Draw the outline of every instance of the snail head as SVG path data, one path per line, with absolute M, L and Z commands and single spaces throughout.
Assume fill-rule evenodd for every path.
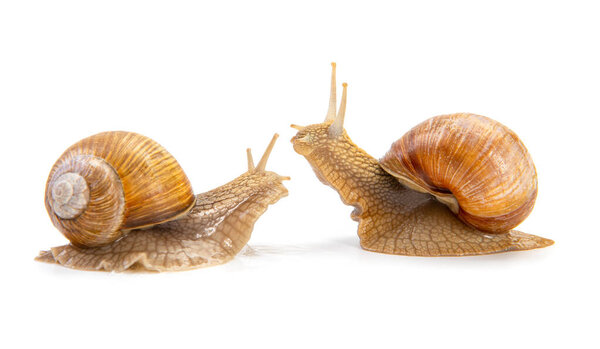
M 299 131 L 291 140 L 295 151 L 303 156 L 307 156 L 317 149 L 321 149 L 333 146 L 339 142 L 344 142 L 348 138 L 345 134 L 343 126 L 346 108 L 347 92 L 347 83 L 343 83 L 343 91 L 339 111 L 336 112 L 336 63 L 332 62 L 332 70 L 329 108 L 326 117 L 323 123 L 310 125 L 305 127 L 292 124 L 291 127 Z

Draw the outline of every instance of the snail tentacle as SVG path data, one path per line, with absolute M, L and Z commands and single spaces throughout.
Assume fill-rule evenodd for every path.
M 336 117 L 336 110 L 337 106 L 336 99 L 336 64 L 337 63 L 333 62 L 331 63 L 332 69 L 331 79 L 330 94 L 329 106 L 328 111 L 325 120 L 325 122 L 332 122 Z

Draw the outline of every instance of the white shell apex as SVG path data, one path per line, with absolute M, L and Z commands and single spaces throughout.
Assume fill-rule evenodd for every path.
M 73 219 L 80 215 L 85 209 L 89 202 L 89 188 L 85 180 L 80 174 L 69 172 L 60 176 L 54 183 L 51 189 L 51 198 L 50 203 L 56 215 L 64 219 Z

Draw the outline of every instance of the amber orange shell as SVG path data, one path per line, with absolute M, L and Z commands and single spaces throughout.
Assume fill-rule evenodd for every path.
M 397 141 L 393 143 L 390 149 L 380 161 L 382 167 L 412 189 L 430 193 L 446 204 L 465 222 L 481 230 L 493 233 L 503 233 L 515 227 L 527 217 L 533 208 L 537 194 L 537 176 L 534 164 L 526 148 L 514 132 L 495 120 L 479 115 L 460 113 L 433 117 L 416 126 Z
M 188 212 L 196 201 L 190 182 L 174 157 L 156 142 L 147 137 L 131 132 L 116 131 L 97 134 L 82 140 L 67 149 L 57 161 L 50 172 L 46 186 L 46 207 L 55 226 L 74 244 L 80 247 L 98 246 L 109 243 L 119 238 L 127 230 L 149 226 L 171 220 Z M 50 201 L 52 182 L 66 172 L 77 173 L 86 179 L 90 195 L 88 206 L 83 213 L 72 219 L 59 218 L 54 212 Z

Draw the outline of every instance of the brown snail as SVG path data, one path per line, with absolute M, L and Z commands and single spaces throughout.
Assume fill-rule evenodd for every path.
M 340 111 L 336 115 L 335 63 L 332 63 L 331 97 L 325 122 L 304 127 L 292 125 L 298 131 L 292 140 L 295 151 L 306 158 L 321 181 L 337 190 L 344 203 L 355 207 L 351 217 L 359 223 L 358 233 L 363 249 L 392 254 L 430 256 L 452 256 L 485 254 L 545 247 L 553 244 L 552 240 L 512 230 L 528 216 L 533 207 L 537 193 L 537 177 L 534 165 L 526 148 L 513 131 L 498 122 L 483 116 L 461 113 L 434 117 L 416 126 L 396 142 L 379 162 L 354 144 L 343 129 L 348 85 L 344 83 Z
M 265 170 L 267 160 L 278 136 L 274 136 L 258 165 L 254 166 L 250 149 L 247 150 L 248 171 L 225 185 L 199 195 L 194 195 L 189 180 L 173 156 L 152 139 L 135 133 L 119 131 L 101 133 L 81 140 L 66 150 L 53 166 L 47 181 L 45 197 L 46 208 L 54 225 L 70 240 L 71 244 L 42 251 L 36 260 L 55 263 L 71 268 L 89 270 L 122 271 L 126 270 L 167 271 L 183 270 L 224 263 L 232 259 L 248 242 L 256 220 L 266 211 L 267 207 L 288 194 L 281 181 L 290 179 Z

